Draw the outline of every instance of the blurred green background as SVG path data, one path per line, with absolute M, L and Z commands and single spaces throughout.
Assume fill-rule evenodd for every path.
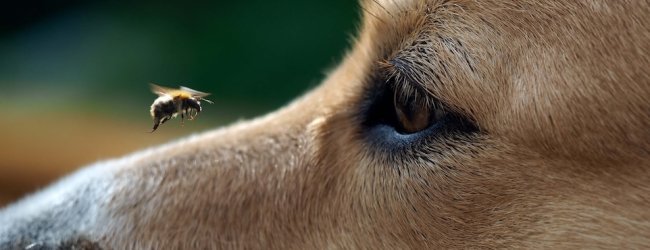
M 0 119 L 0 131 L 3 141 L 0 147 L 0 206 L 81 166 L 98 160 L 117 156 L 188 134 L 220 126 L 236 120 L 250 118 L 276 109 L 319 83 L 325 72 L 341 59 L 355 30 L 359 14 L 357 3 L 353 0 L 306 1 L 292 0 L 266 1 L 245 1 L 179 2 L 174 1 L 104 2 L 74 1 L 27 1 L 4 4 L 0 11 L 0 89 L 3 95 L 0 101 L 4 111 Z M 169 121 L 153 134 L 144 133 L 151 129 L 152 122 L 149 116 L 149 107 L 156 96 L 149 92 L 149 81 L 171 87 L 182 85 L 213 94 L 210 98 L 215 104 L 204 104 L 204 111 L 196 121 L 187 122 L 182 128 L 178 120 Z

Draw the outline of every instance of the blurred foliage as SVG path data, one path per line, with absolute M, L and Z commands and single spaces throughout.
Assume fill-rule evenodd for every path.
M 71 107 L 89 105 L 120 113 L 126 110 L 138 109 L 138 115 L 144 115 L 153 97 L 148 90 L 149 81 L 169 86 L 185 85 L 199 90 L 213 93 L 213 98 L 228 107 L 244 107 L 236 110 L 248 115 L 270 110 L 278 107 L 315 84 L 322 78 L 325 69 L 335 64 L 344 52 L 349 38 L 354 31 L 354 19 L 358 16 L 356 2 L 348 0 L 306 1 L 269 1 L 255 0 L 251 1 L 178 2 L 172 1 L 125 2 L 73 2 L 63 7 L 49 6 L 55 13 L 46 13 L 37 21 L 17 24 L 18 28 L 7 27 L 0 36 L 0 83 L 4 92 L 26 101 L 20 104 L 40 108 L 41 104 L 67 104 Z
M 0 201 L 13 199 L 15 195 L 34 188 L 75 168 L 93 161 L 126 153 L 148 145 L 157 144 L 178 136 L 228 123 L 236 119 L 247 118 L 276 109 L 317 84 L 323 77 L 327 69 L 334 66 L 343 56 L 359 15 L 356 0 L 307 1 L 289 0 L 267 1 L 253 0 L 249 1 L 42 1 L 17 1 L 0 7 L 0 89 L 4 95 L 0 102 L 6 110 L 0 130 L 5 141 L 0 149 Z M 182 85 L 213 94 L 210 98 L 216 103 L 205 107 L 198 120 L 181 127 L 176 120 L 168 122 L 154 134 L 145 134 L 151 127 L 149 107 L 156 96 L 149 92 L 149 81 L 171 87 Z M 26 181 L 35 180 L 28 188 L 20 187 Z

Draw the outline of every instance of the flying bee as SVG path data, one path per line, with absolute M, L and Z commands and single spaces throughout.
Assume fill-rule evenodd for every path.
M 181 123 L 183 123 L 183 119 L 187 116 L 189 120 L 193 120 L 202 110 L 200 101 L 204 101 L 212 104 L 213 102 L 204 98 L 211 94 L 205 93 L 181 86 L 180 89 L 173 89 L 159 86 L 154 84 L 150 84 L 152 92 L 158 95 L 151 106 L 150 113 L 154 121 L 152 132 L 156 130 L 158 126 L 175 117 L 180 113 L 181 119 Z

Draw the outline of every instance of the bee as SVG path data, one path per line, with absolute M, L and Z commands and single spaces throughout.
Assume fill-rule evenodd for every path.
M 181 124 L 183 123 L 183 119 L 187 116 L 189 120 L 193 120 L 202 110 L 200 100 L 212 104 L 213 102 L 204 98 L 211 94 L 198 91 L 185 87 L 181 86 L 180 89 L 173 89 L 160 86 L 150 83 L 152 92 L 158 95 L 151 106 L 150 113 L 154 121 L 152 132 L 156 130 L 160 124 L 162 124 L 180 114 L 181 118 Z

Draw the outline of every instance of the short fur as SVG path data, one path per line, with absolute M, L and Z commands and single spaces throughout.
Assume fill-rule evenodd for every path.
M 268 248 L 272 249 L 525 248 L 650 248 L 650 101 L 650 7 L 648 1 L 571 1 L 369 0 L 362 2 L 364 18 L 359 36 L 349 54 L 319 87 L 279 111 L 257 119 L 191 137 L 89 167 L 36 194 L 6 208 L 0 214 L 0 248 L 53 247 L 69 244 L 110 249 L 143 249 Z M 405 79 L 476 125 L 479 132 L 434 136 L 423 143 L 384 149 L 368 141 L 362 110 L 376 81 L 371 80 L 387 63 L 396 68 L 393 75 Z

